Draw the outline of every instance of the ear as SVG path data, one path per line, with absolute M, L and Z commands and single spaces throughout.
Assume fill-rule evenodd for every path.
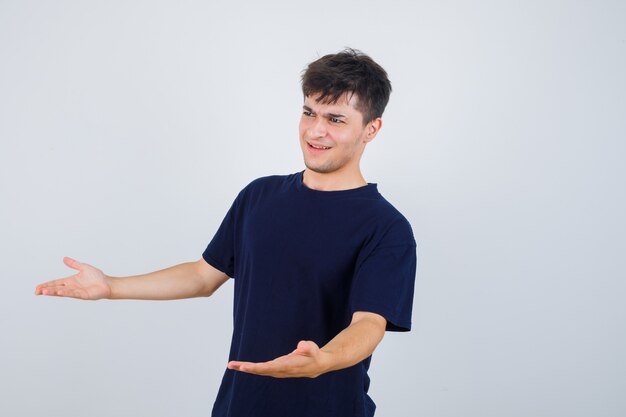
M 366 136 L 364 140 L 365 144 L 373 140 L 382 127 L 382 119 L 379 117 L 369 122 L 365 128 L 366 130 Z

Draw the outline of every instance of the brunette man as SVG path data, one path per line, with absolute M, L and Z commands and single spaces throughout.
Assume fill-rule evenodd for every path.
M 375 138 L 382 125 L 382 116 L 392 89 L 385 71 L 367 55 L 348 49 L 337 54 L 327 55 L 309 64 L 302 77 L 304 102 L 300 125 L 300 141 L 306 169 L 298 173 L 260 178 L 253 181 L 240 192 L 199 260 L 143 275 L 121 278 L 109 277 L 95 267 L 67 258 L 63 262 L 80 272 L 73 276 L 39 285 L 36 294 L 93 299 L 105 298 L 168 299 L 209 296 L 231 277 L 234 281 L 234 326 L 229 361 L 213 410 L 213 417 L 277 417 L 374 416 L 375 406 L 368 394 L 370 357 L 386 331 L 410 331 L 416 260 L 416 245 L 409 222 L 377 191 L 377 185 L 365 181 L 360 169 L 360 159 L 367 144 Z

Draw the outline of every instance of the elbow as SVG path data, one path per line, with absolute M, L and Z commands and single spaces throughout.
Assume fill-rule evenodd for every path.
M 195 263 L 195 278 L 199 288 L 198 293 L 198 297 L 209 297 L 214 294 L 217 289 L 226 282 L 230 278 L 225 273 L 218 270 L 201 259 Z

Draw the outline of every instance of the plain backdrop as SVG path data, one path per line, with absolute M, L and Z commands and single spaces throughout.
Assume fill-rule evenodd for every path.
M 257 176 L 293 173 L 304 168 L 296 134 L 302 103 L 299 76 L 308 62 L 348 46 L 367 52 L 387 70 L 394 87 L 381 134 L 368 146 L 362 165 L 364 176 L 411 221 L 418 245 L 418 271 L 411 333 L 388 333 L 373 357 L 371 394 L 381 417 L 616 417 L 626 415 L 625 237 L 626 187 L 626 3 L 622 1 L 274 1 L 56 1 L 0 0 L 0 391 L 1 416 L 209 416 L 227 359 L 232 325 L 232 281 L 224 285 L 213 297 L 178 301 L 85 301 L 32 295 L 38 283 L 72 274 L 61 262 L 66 255 L 94 265 L 115 276 L 133 275 L 199 259 L 238 191 Z

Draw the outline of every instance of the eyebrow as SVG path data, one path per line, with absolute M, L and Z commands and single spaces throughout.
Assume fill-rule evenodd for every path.
M 327 113 L 323 115 L 327 117 L 338 118 L 346 118 L 347 120 L 347 116 L 340 114 L 331 113 Z M 305 105 L 303 105 L 303 109 L 310 112 L 316 113 L 314 110 L 309 107 Z

